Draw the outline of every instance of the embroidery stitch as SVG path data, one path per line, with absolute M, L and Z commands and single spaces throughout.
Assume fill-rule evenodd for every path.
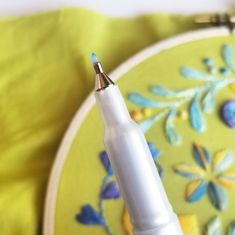
M 165 121 L 165 134 L 168 141 L 173 145 L 179 145 L 181 142 L 180 134 L 177 132 L 174 123 L 176 117 L 171 114 L 181 111 L 183 105 L 190 104 L 189 120 L 193 129 L 198 132 L 204 132 L 206 128 L 205 113 L 211 113 L 215 111 L 216 105 L 216 95 L 218 91 L 228 86 L 235 87 L 235 78 L 230 76 L 235 74 L 235 69 L 233 47 L 229 44 L 225 44 L 222 48 L 222 58 L 225 64 L 218 69 L 214 62 L 210 57 L 203 60 L 203 64 L 207 67 L 207 72 L 202 72 L 187 66 L 180 68 L 180 72 L 183 77 L 190 80 L 195 80 L 203 82 L 203 83 L 196 87 L 182 90 L 172 90 L 157 86 L 150 87 L 150 92 L 159 97 L 165 98 L 165 101 L 157 101 L 149 99 L 136 92 L 132 92 L 128 94 L 128 100 L 140 107 L 148 108 L 154 111 L 152 116 L 146 117 L 138 115 L 137 119 L 134 114 L 132 116 L 141 126 L 144 132 L 147 132 L 155 123 L 164 118 L 167 120 L 170 116 L 170 128 L 168 128 L 169 122 Z M 135 110 L 134 112 L 139 112 Z
M 99 156 L 102 163 L 107 174 L 104 178 L 101 187 L 99 197 L 98 207 L 98 211 L 94 209 L 92 205 L 86 204 L 81 207 L 81 212 L 75 215 L 75 220 L 84 225 L 91 226 L 102 226 L 107 235 L 112 235 L 114 234 L 105 216 L 105 200 L 120 199 L 121 195 L 118 188 L 116 183 L 113 178 L 113 171 L 109 160 L 108 155 L 105 151 L 102 151 Z M 160 157 L 160 151 L 156 148 L 154 144 L 148 141 L 148 146 L 157 169 L 159 173 L 160 177 L 163 177 L 163 169 L 157 159 Z M 126 227 L 123 228 L 127 229 Z
M 206 228 L 206 235 L 222 235 L 222 224 L 221 220 L 219 216 L 215 216 L 207 223 Z M 226 231 L 226 235 L 234 235 L 235 233 L 235 221 L 232 221 L 228 226 L 228 227 Z
M 185 162 L 176 164 L 173 167 L 174 171 L 178 174 L 191 180 L 193 180 L 187 185 L 185 194 L 187 202 L 195 202 L 201 199 L 208 193 L 210 199 L 212 204 L 216 209 L 221 210 L 226 210 L 228 203 L 228 199 L 224 188 L 233 189 L 235 188 L 235 172 L 225 172 L 230 168 L 233 163 L 234 158 L 232 152 L 226 149 L 221 150 L 216 152 L 212 158 L 208 150 L 204 147 L 200 145 L 195 143 L 193 146 L 193 154 L 195 159 L 197 163 L 200 167 L 194 164 Z

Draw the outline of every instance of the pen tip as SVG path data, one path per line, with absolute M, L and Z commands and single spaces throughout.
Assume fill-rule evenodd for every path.
M 99 61 L 97 57 L 96 53 L 92 52 L 92 55 L 91 56 L 93 64 L 96 63 L 100 62 Z

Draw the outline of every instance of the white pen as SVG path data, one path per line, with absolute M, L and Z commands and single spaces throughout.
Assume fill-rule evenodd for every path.
M 166 194 L 153 160 L 144 135 L 140 127 L 132 120 L 118 87 L 104 72 L 101 64 L 98 60 L 95 53 L 92 53 L 92 58 L 93 64 L 96 74 L 96 80 L 95 97 L 101 113 L 105 127 L 105 132 L 104 143 L 124 201 L 130 215 L 134 230 L 134 235 L 183 235 L 177 216 L 173 211 Z

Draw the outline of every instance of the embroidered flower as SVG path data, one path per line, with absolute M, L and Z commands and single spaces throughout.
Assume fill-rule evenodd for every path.
M 230 127 L 234 129 L 235 129 L 235 100 L 229 100 L 231 101 L 227 101 L 223 106 L 221 112 L 222 117 L 225 123 Z
M 88 225 L 104 225 L 105 223 L 105 222 L 101 214 L 97 212 L 96 211 L 91 205 L 87 204 L 83 206 L 80 213 L 76 215 L 76 220 L 83 224 Z
M 233 153 L 229 150 L 225 149 L 218 151 L 214 154 L 213 159 L 209 152 L 206 148 L 198 144 L 193 144 L 193 154 L 197 164 L 187 163 L 181 163 L 174 165 L 174 169 L 176 173 L 184 177 L 188 178 L 192 180 L 187 186 L 186 191 L 186 200 L 189 202 L 195 202 L 201 199 L 208 193 L 210 199 L 213 206 L 219 210 L 223 210 L 227 208 L 228 200 L 226 193 L 224 188 L 235 189 L 235 171 L 227 171 L 233 162 Z

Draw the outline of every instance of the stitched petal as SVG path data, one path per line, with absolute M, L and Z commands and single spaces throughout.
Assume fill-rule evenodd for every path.
M 212 219 L 211 219 L 207 225 L 206 231 L 206 235 L 221 235 L 221 221 L 219 217 L 217 216 L 215 217 Z
M 228 200 L 225 192 L 223 188 L 217 184 L 212 182 L 211 182 L 208 187 L 208 191 L 209 193 L 210 199 L 213 205 L 219 210 L 224 210 L 226 209 L 228 204 Z
M 204 175 L 204 171 L 202 169 L 195 165 L 190 163 L 180 163 L 175 165 L 174 164 L 173 169 L 174 169 L 176 173 L 180 174 L 180 175 L 190 179 L 195 179 L 202 178 Z
M 130 217 L 128 212 L 126 208 L 125 207 L 123 213 L 122 218 L 123 226 L 127 235 L 133 235 L 133 225 L 132 225 Z
M 109 175 L 112 175 L 113 173 L 110 161 L 109 160 L 107 152 L 103 151 L 100 153 L 100 158 L 105 168 Z
M 230 167 L 233 162 L 233 152 L 226 149 L 224 149 L 215 153 L 215 155 L 213 159 L 213 170 L 215 173 L 219 173 L 223 171 L 224 171 Z
M 165 115 L 166 115 L 167 112 L 165 111 L 161 111 L 163 112 L 160 112 L 152 117 L 139 123 L 144 133 L 145 132 L 146 132 L 157 122 Z
M 198 93 L 194 96 L 194 97 L 192 102 L 190 106 L 190 118 L 191 124 L 194 129 L 199 132 L 201 132 L 205 131 L 205 127 L 206 128 L 204 119 L 202 111 L 200 105 L 199 100 L 200 102 L 200 97 Z
M 218 176 L 217 179 L 218 183 L 223 186 L 230 189 L 235 189 L 235 172 L 226 172 L 223 174 Z
M 150 142 L 147 143 L 150 151 L 153 158 L 154 159 L 160 157 L 160 151 L 156 148 L 154 144 Z
M 167 118 L 165 126 L 165 133 L 168 140 L 172 145 L 179 145 L 181 142 L 181 137 L 177 132 L 174 125 L 174 121 L 176 117 L 176 109 L 175 111 L 174 109 L 170 111 Z
M 105 199 L 116 199 L 120 197 L 120 193 L 118 188 L 115 182 L 112 182 L 108 184 L 104 189 L 102 193 L 102 198 Z
M 87 204 L 83 206 L 80 214 L 77 214 L 75 218 L 79 222 L 86 225 L 104 225 L 105 223 L 105 222 L 102 216 L 98 213 L 96 211 L 91 205 Z
M 194 143 L 193 148 L 193 153 L 196 160 L 202 168 L 206 170 L 206 171 L 210 171 L 211 167 L 210 166 L 211 162 L 211 158 L 210 154 L 207 149 L 199 144 Z
M 215 98 L 216 92 L 215 86 L 213 86 L 207 93 L 203 99 L 202 104 L 202 108 L 203 112 L 210 113 L 211 113 L 215 110 L 216 100 L 216 96 Z
M 143 107 L 150 107 L 154 108 L 167 107 L 171 106 L 173 104 L 170 102 L 156 102 L 151 100 L 144 97 L 141 94 L 137 93 L 129 93 L 128 96 L 128 100 L 135 104 L 136 104 Z
M 222 51 L 222 55 L 224 59 L 224 60 L 228 67 L 230 67 L 234 72 L 235 67 L 234 58 L 234 52 L 233 47 L 229 44 L 225 44 L 223 47 Z
M 207 188 L 208 184 L 204 181 L 199 179 L 194 181 L 193 181 L 189 183 L 186 189 L 186 197 L 187 201 L 192 202 L 194 202 L 199 200 L 205 195 L 207 191 Z
M 180 224 L 181 224 L 181 229 L 182 227 L 183 233 L 185 235 L 200 235 L 200 228 L 198 223 L 198 219 L 196 214 L 179 214 L 178 216 Z
M 185 77 L 186 78 L 196 80 L 202 80 L 204 81 L 211 80 L 211 76 L 210 76 L 206 73 L 204 73 L 189 67 L 182 67 L 180 70 L 181 75 Z
M 230 223 L 228 231 L 228 235 L 235 235 L 235 221 L 234 221 Z

